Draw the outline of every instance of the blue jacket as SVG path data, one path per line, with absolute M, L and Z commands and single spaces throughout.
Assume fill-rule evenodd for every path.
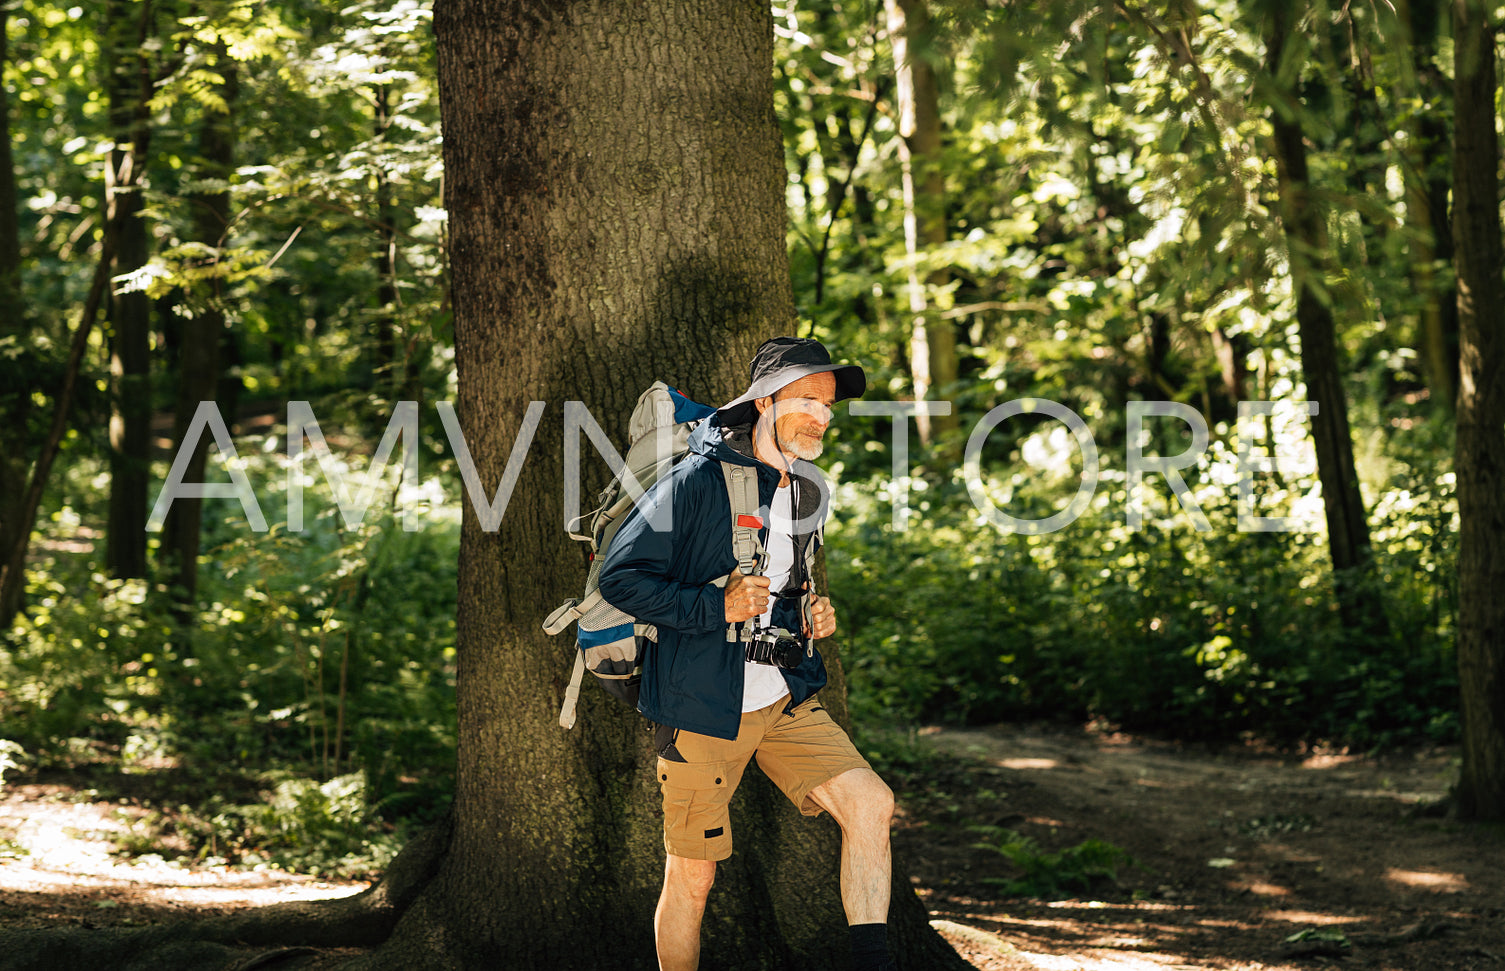
M 732 547 L 732 514 L 720 462 L 755 466 L 765 525 L 760 535 L 767 544 L 766 510 L 779 483 L 780 472 L 752 457 L 747 427 L 722 428 L 715 414 L 692 431 L 689 453 L 629 513 L 607 549 L 599 577 L 599 589 L 607 601 L 638 620 L 658 626 L 658 640 L 641 654 L 642 672 L 638 708 L 647 718 L 659 724 L 724 739 L 735 739 L 740 725 L 744 680 L 744 648 L 739 642 L 727 642 L 723 589 L 711 582 L 730 573 L 738 565 Z M 826 669 L 818 651 L 814 651 L 795 670 L 780 669 L 790 690 L 786 712 L 807 699 L 826 683 Z M 772 623 L 798 633 L 801 626 L 797 607 L 790 601 L 776 601 Z M 820 502 L 821 490 L 811 481 L 800 489 L 801 505 L 797 519 Z M 672 529 L 656 532 L 649 523 L 664 502 L 672 502 Z M 796 536 L 796 562 L 806 542 L 819 542 L 815 534 Z

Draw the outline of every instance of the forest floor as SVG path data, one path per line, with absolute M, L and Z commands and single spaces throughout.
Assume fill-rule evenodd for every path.
M 1505 971 L 1505 829 L 1450 821 L 1433 813 L 1456 774 L 1456 750 L 1432 749 L 1374 757 L 1319 751 L 1300 755 L 1171 744 L 1109 733 L 1003 726 L 985 729 L 933 731 L 928 737 L 943 758 L 916 761 L 913 773 L 893 772 L 902 810 L 895 846 L 943 934 L 981 971 L 1170 971 L 1176 969 L 1279 971 L 1325 967 L 1404 971 Z M 1001 898 L 1000 883 L 1022 877 L 1021 866 L 979 843 L 1001 841 L 969 827 L 979 822 L 1030 838 L 1045 856 L 1097 839 L 1126 851 L 1135 861 L 1059 900 Z M 1056 873 L 1072 873 L 1074 855 L 1057 860 Z
M 1177 969 L 1292 971 L 1328 967 L 1405 971 L 1505 971 L 1505 831 L 1433 817 L 1426 808 L 1444 795 L 1454 771 L 1454 751 L 1439 749 L 1367 757 L 1334 752 L 1284 755 L 1246 748 L 1213 750 L 1106 733 L 1002 725 L 982 730 L 928 730 L 910 755 L 885 767 L 902 807 L 895 831 L 895 849 L 941 932 L 980 971 L 1170 971 Z M 123 858 L 114 851 L 145 812 L 130 795 L 105 800 L 83 780 L 49 776 L 8 782 L 0 796 L 0 926 L 123 926 L 223 913 L 268 903 L 352 895 L 366 884 L 322 881 L 281 872 L 191 866 L 152 856 Z M 1058 898 L 1014 896 L 1003 884 L 1029 875 L 1032 861 L 1059 879 L 1082 876 Z M 1114 865 L 1115 877 L 1091 877 L 1091 860 L 1070 850 L 1092 839 L 1113 845 L 1133 859 Z M 977 844 L 1011 843 L 1016 859 Z

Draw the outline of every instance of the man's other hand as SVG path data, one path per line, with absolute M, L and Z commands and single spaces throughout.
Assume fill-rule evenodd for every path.
M 741 574 L 740 569 L 734 569 L 728 578 L 725 588 L 725 619 L 728 624 L 747 621 L 760 616 L 767 610 L 770 598 L 769 579 L 764 576 L 748 576 Z
M 811 601 L 811 615 L 812 629 L 810 633 L 813 640 L 831 637 L 836 632 L 836 622 L 834 609 L 829 598 L 817 596 L 812 591 L 810 595 Z

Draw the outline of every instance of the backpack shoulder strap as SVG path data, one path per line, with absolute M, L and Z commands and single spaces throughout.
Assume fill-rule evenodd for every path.
M 733 550 L 740 572 L 747 576 L 760 575 L 766 567 L 767 561 L 765 548 L 758 533 L 764 524 L 758 512 L 759 507 L 756 471 L 752 467 L 724 462 L 720 462 L 728 494 L 732 522 Z
M 752 467 L 724 462 L 720 462 L 729 500 L 733 541 L 733 552 L 737 560 L 737 569 L 745 576 L 761 575 L 767 567 L 766 550 L 759 535 L 763 522 L 758 512 L 759 507 L 756 471 Z M 752 625 L 745 623 L 727 625 L 726 641 L 735 642 L 750 637 Z M 718 579 L 717 585 L 724 585 L 729 577 Z

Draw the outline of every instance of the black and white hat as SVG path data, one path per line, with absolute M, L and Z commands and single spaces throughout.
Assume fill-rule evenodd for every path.
M 778 337 L 764 342 L 757 350 L 750 365 L 750 385 L 745 393 L 718 409 L 722 426 L 752 422 L 756 416 L 755 399 L 770 396 L 794 381 L 814 374 L 832 372 L 836 382 L 835 401 L 859 397 L 864 393 L 866 386 L 865 374 L 860 366 L 832 364 L 829 352 L 819 341 L 810 338 Z

